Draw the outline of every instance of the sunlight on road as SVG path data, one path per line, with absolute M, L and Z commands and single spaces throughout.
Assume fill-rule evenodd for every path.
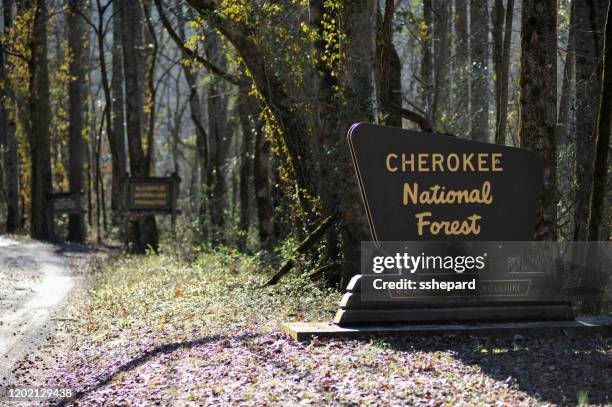
M 16 245 L 19 243 L 9 238 L 4 236 L 0 236 L 0 247 L 4 247 Z
M 6 237 L 0 237 L 0 278 L 13 282 L 4 288 L 0 300 L 0 376 L 7 376 L 11 367 L 20 355 L 30 352 L 39 344 L 44 332 L 48 330 L 51 325 L 51 319 L 54 313 L 60 309 L 73 285 L 73 280 L 66 267 L 62 258 L 55 253 L 53 247 L 35 242 L 18 242 Z M 16 301 L 19 292 L 27 285 L 29 292 L 22 300 Z M 33 274 L 38 277 L 32 279 Z

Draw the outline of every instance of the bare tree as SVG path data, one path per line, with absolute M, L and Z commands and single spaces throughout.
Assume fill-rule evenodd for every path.
M 556 222 L 557 202 L 556 179 L 556 93 L 556 56 L 557 46 L 556 31 L 557 11 L 555 2 L 543 2 L 536 0 L 522 0 L 521 29 L 521 58 L 519 135 L 521 146 L 535 151 L 544 161 L 544 173 L 543 186 L 539 201 L 539 206 L 536 223 L 535 240 L 556 240 Z
M 33 238 L 43 240 L 54 240 L 53 218 L 51 204 L 49 198 L 52 191 L 51 159 L 50 152 L 50 109 L 49 76 L 47 64 L 47 33 L 46 24 L 48 16 L 46 0 L 34 0 L 34 18 L 32 36 L 30 47 L 31 56 L 29 60 L 29 97 L 30 119 L 31 126 L 29 134 L 29 139 L 31 158 L 31 198 L 30 233 Z
M 592 177 L 591 176 L 590 196 L 588 240 L 592 241 L 601 239 L 602 219 L 605 209 L 605 197 L 607 181 L 608 164 L 608 160 L 612 115 L 612 4 L 609 4 L 605 29 L 603 61 L 603 67 L 601 77 L 601 85 L 600 102 L 598 111 L 597 128 L 595 143 L 595 150 Z M 604 235 L 604 239 L 609 238 Z
M 84 23 L 75 10 L 80 10 L 84 5 L 84 0 L 71 0 L 67 13 L 67 27 L 68 45 L 70 52 L 69 72 L 72 80 L 68 83 L 69 110 L 69 173 L 70 189 L 72 193 L 80 195 L 84 187 L 84 162 L 85 148 L 83 136 L 83 111 L 85 104 L 85 95 L 84 88 L 86 77 L 84 66 L 84 55 L 85 34 Z M 86 239 L 84 212 L 82 210 L 78 213 L 69 215 L 68 240 L 83 243 Z
M 508 110 L 508 94 L 510 59 L 510 50 L 514 9 L 514 0 L 508 0 L 505 11 L 502 0 L 495 0 L 493 24 L 494 51 L 495 93 L 496 108 L 495 141 L 498 144 L 505 144 L 506 140 L 506 129 Z
M 127 172 L 127 157 L 125 143 L 124 93 L 123 84 L 124 83 L 122 53 L 122 29 L 121 20 L 120 1 L 118 0 L 113 2 L 112 30 L 112 61 L 111 98 L 111 124 L 112 130 L 108 135 L 111 153 L 112 167 L 111 206 L 113 222 L 123 228 L 123 205 L 122 180 Z
M 449 8 L 451 3 L 445 0 L 433 0 L 434 25 L 433 34 L 434 56 L 434 91 L 432 104 L 432 108 L 434 112 L 434 122 L 439 129 L 442 123 L 445 130 L 449 112 L 447 108 L 447 103 L 450 97 L 450 73 L 451 57 L 450 40 L 449 36 L 450 32 L 450 12 Z
M 488 42 L 488 8 L 487 1 L 477 0 L 470 0 L 470 103 L 471 139 L 479 141 L 488 141 L 489 135 L 488 117 L 489 113 L 488 80 L 488 61 L 489 57 Z
M 600 95 L 600 75 L 602 48 L 602 33 L 604 18 L 607 12 L 607 5 L 605 1 L 596 2 L 588 0 L 575 0 L 576 26 L 576 53 L 576 146 L 575 163 L 576 195 L 574 230 L 573 241 L 586 241 L 588 236 L 589 187 L 592 182 L 591 178 L 591 168 L 594 152 L 597 113 Z
M 454 29 L 455 49 L 454 78 L 455 84 L 453 118 L 454 124 L 452 128 L 454 133 L 458 136 L 463 137 L 467 136 L 469 129 L 469 81 L 468 77 L 469 53 L 468 20 L 468 0 L 455 0 L 455 20 Z
M 7 99 L 11 97 L 12 87 L 8 80 L 6 71 L 7 65 L 7 55 L 4 50 L 4 45 L 0 38 L 0 81 L 2 85 L 0 92 L 0 165 L 3 168 L 2 179 L 6 202 L 7 209 L 6 224 L 6 231 L 9 233 L 14 233 L 19 229 L 21 213 L 19 202 L 19 159 L 17 149 L 16 129 L 15 116 L 17 113 L 16 109 L 9 110 L 7 106 Z M 3 32 L 6 34 L 12 25 L 13 17 L 13 0 L 3 0 L 2 4 L 3 8 L 3 19 L 4 23 Z

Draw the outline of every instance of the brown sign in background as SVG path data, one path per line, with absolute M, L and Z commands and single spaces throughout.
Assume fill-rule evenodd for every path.
M 127 210 L 131 212 L 144 212 L 149 213 L 172 214 L 176 209 L 176 201 L 178 194 L 178 189 L 179 177 L 151 177 L 149 178 L 128 178 L 126 188 Z
M 59 213 L 74 214 L 78 213 L 82 211 L 81 204 L 80 206 L 81 193 L 55 193 L 50 195 L 50 197 L 53 213 Z

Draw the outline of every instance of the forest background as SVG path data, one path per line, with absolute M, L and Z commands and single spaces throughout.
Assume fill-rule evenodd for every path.
M 131 252 L 157 251 L 161 243 L 213 248 L 224 247 L 261 255 L 281 265 L 281 275 L 294 268 L 338 286 L 358 270 L 359 242 L 368 238 L 367 224 L 345 139 L 346 131 L 353 122 L 371 122 L 532 149 L 545 160 L 544 184 L 534 238 L 538 240 L 609 240 L 612 233 L 611 193 L 608 185 L 612 86 L 610 2 L 605 0 L 276 0 L 2 0 L 0 63 L 0 233 L 28 233 L 38 240 L 120 242 Z M 126 176 L 168 176 L 174 172 L 181 177 L 178 236 L 172 236 L 168 217 L 129 215 L 125 209 L 122 185 Z M 51 213 L 50 192 L 82 192 L 83 213 L 59 216 Z

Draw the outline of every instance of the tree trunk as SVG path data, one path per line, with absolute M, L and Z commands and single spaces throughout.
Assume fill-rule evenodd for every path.
M 571 13 L 569 25 L 566 57 L 564 63 L 564 67 L 558 113 L 559 135 L 560 143 L 565 144 L 569 141 L 570 121 L 570 107 L 572 103 L 572 84 L 574 76 L 575 60 L 575 39 L 576 31 L 575 27 L 576 21 L 576 10 L 575 12 L 576 0 L 571 0 Z
M 242 135 L 239 152 L 240 153 L 239 162 L 239 226 L 238 247 L 242 250 L 246 250 L 246 245 L 250 223 L 249 188 L 251 184 L 251 162 L 253 139 L 253 125 L 249 113 L 248 105 L 246 106 L 247 101 L 243 101 L 238 107 L 241 125 L 241 131 Z
M 495 0 L 492 21 L 493 19 L 493 27 L 492 31 L 494 47 L 493 48 L 493 62 L 495 82 L 495 102 L 496 110 L 495 133 L 495 142 L 498 144 L 505 144 L 507 114 L 508 98 L 508 78 L 510 59 L 509 61 L 512 30 L 514 0 L 508 0 L 505 12 L 504 9 L 503 0 Z
M 254 182 L 256 203 L 256 207 L 259 229 L 259 237 L 261 248 L 265 250 L 271 250 L 273 247 L 275 234 L 274 231 L 274 210 L 272 204 L 272 192 L 270 167 L 271 163 L 270 157 L 271 153 L 270 141 L 265 136 L 260 124 L 258 124 L 256 130 L 254 165 Z
M 149 173 L 155 169 L 155 143 L 156 99 L 157 88 L 155 84 L 155 73 L 157 61 L 157 56 L 159 47 L 152 20 L 151 19 L 151 8 L 152 4 L 150 0 L 142 0 L 142 4 L 145 15 L 145 20 L 147 24 L 147 30 L 145 30 L 146 58 L 146 92 L 147 98 L 145 111 L 148 111 L 146 131 L 146 143 L 147 147 L 146 154 L 146 160 L 147 172 Z
M 491 30 L 493 42 L 493 53 L 492 57 L 493 63 L 495 98 L 496 116 L 495 139 L 498 140 L 499 116 L 500 116 L 501 76 L 503 52 L 503 38 L 504 16 L 504 4 L 503 0 L 494 0 L 494 3 L 491 18 Z
M 454 105 L 453 114 L 454 124 L 451 128 L 453 133 L 460 137 L 467 137 L 470 125 L 469 116 L 469 81 L 468 77 L 469 65 L 468 9 L 468 0 L 455 0 L 455 14 L 456 16 L 454 28 L 455 32 L 455 69 L 453 79 L 455 83 Z
M 198 224 L 202 241 L 207 241 L 209 237 L 209 224 L 207 216 L 208 198 L 208 191 L 209 147 L 208 136 L 205 129 L 204 112 L 200 96 L 197 87 L 197 75 L 192 67 L 182 63 L 185 79 L 189 88 L 189 97 L 190 117 L 195 127 L 196 143 L 196 153 L 199 172 L 200 184 L 198 188 Z M 185 32 L 185 21 L 182 6 L 178 0 L 175 5 L 177 15 L 178 31 L 180 38 L 171 37 L 175 42 L 177 46 L 181 46 L 180 42 L 184 43 L 186 37 Z M 159 13 L 163 15 L 163 10 L 159 10 L 160 4 L 156 4 Z M 183 56 L 187 58 L 191 56 L 183 52 Z
M 591 183 L 591 167 L 593 160 L 597 110 L 599 105 L 600 81 L 601 46 L 603 42 L 601 32 L 603 26 L 601 22 L 607 11 L 603 10 L 604 1 L 597 2 L 590 0 L 575 0 L 576 24 L 576 50 L 580 50 L 576 54 L 576 157 L 575 166 L 576 194 L 574 232 L 574 241 L 587 241 L 588 229 L 588 211 L 589 187 Z
M 128 138 L 128 146 L 131 175 L 137 177 L 149 177 L 147 162 L 142 142 L 142 120 L 144 115 L 143 102 L 144 57 L 142 52 L 143 46 L 143 20 L 142 11 L 138 2 L 133 1 L 121 0 L 119 4 L 121 15 L 122 27 L 123 63 L 125 83 L 126 107 L 126 127 Z M 129 241 L 130 249 L 138 253 L 143 253 L 150 248 L 157 251 L 158 243 L 158 235 L 155 217 L 151 215 L 138 217 L 130 226 Z
M 488 117 L 489 113 L 488 82 L 488 58 L 489 54 L 488 49 L 488 10 L 487 1 L 477 0 L 470 0 L 470 83 L 471 95 L 470 100 L 471 108 L 469 117 L 472 124 L 471 129 L 471 139 L 478 141 L 489 141 L 489 136 Z
M 382 119 L 382 123 L 389 126 L 402 127 L 402 117 L 393 109 L 388 106 L 402 106 L 401 62 L 395 48 L 393 41 L 393 32 L 394 0 L 385 0 L 384 14 L 381 14 L 377 7 L 377 36 L 376 51 L 377 55 L 376 70 L 377 93 Z
M 449 7 L 449 2 L 446 0 L 434 0 L 433 4 L 434 18 L 433 40 L 434 46 L 434 84 L 433 107 L 434 122 L 438 129 L 446 130 L 447 115 L 447 105 L 450 95 L 450 69 L 451 59 L 449 41 L 449 16 L 450 12 Z
M 605 29 L 603 61 L 603 67 L 601 79 L 601 84 L 600 102 L 598 113 L 597 129 L 595 147 L 595 153 L 591 185 L 588 230 L 588 240 L 593 241 L 600 240 L 607 240 L 607 236 L 601 239 L 600 230 L 602 223 L 602 218 L 606 210 L 604 210 L 608 167 L 608 160 L 612 115 L 612 4 L 609 4 Z
M 47 35 L 46 24 L 48 16 L 46 0 L 35 0 L 33 31 L 30 46 L 31 56 L 29 66 L 30 117 L 31 127 L 29 137 L 31 157 L 31 202 L 30 233 L 32 238 L 49 241 L 54 239 L 53 215 L 49 195 L 52 191 L 51 157 L 50 150 L 50 110 L 49 77 L 47 65 Z
M 209 207 L 211 222 L 213 242 L 220 243 L 224 241 L 224 232 L 226 200 L 226 183 L 225 174 L 222 169 L 225 159 L 225 153 L 228 142 L 228 100 L 223 87 L 220 83 L 214 81 L 207 86 L 208 101 L 207 105 L 210 142 L 209 147 Z M 220 38 L 211 32 L 207 37 L 207 53 L 210 60 L 214 60 L 224 70 L 227 66 L 227 61 L 220 43 Z
M 84 57 L 83 53 L 85 40 L 84 36 L 85 32 L 83 20 L 78 14 L 76 10 L 82 10 L 84 0 L 71 0 L 67 13 L 68 46 L 70 51 L 69 73 L 71 80 L 68 85 L 69 111 L 69 179 L 71 192 L 80 196 L 84 188 L 84 162 L 85 148 L 83 136 L 83 109 L 85 105 L 84 87 L 86 79 L 85 70 L 83 65 Z M 85 243 L 86 235 L 84 213 L 82 206 L 79 213 L 69 215 L 68 233 L 67 240 L 81 243 Z M 82 204 L 80 198 L 78 203 Z
M 428 119 L 432 122 L 434 118 L 433 105 L 433 71 L 432 48 L 431 42 L 433 21 L 432 14 L 432 0 L 423 0 L 423 32 L 421 33 L 422 45 L 421 79 L 423 88 L 422 93 L 421 102 L 424 107 Z
M 570 205 L 573 201 L 574 189 L 573 181 L 575 160 L 573 160 L 574 146 L 572 134 L 572 110 L 570 109 L 573 105 L 574 99 L 574 89 L 575 67 L 576 54 L 575 50 L 576 22 L 576 10 L 575 12 L 576 1 L 571 1 L 571 7 L 567 43 L 567 47 L 562 80 L 560 100 L 558 110 L 558 144 L 557 148 L 559 156 L 557 177 L 558 189 L 561 197 L 565 197 L 565 212 L 560 212 L 559 224 L 564 225 L 559 228 L 559 236 L 571 240 L 574 232 L 573 215 L 570 210 Z
M 519 132 L 521 146 L 535 151 L 544 161 L 544 175 L 543 186 L 540 197 L 535 232 L 535 240 L 556 240 L 556 217 L 557 203 L 556 180 L 556 33 L 557 10 L 555 2 L 542 2 L 538 0 L 523 0 L 521 22 L 521 54 Z
M 344 4 L 340 24 L 341 31 L 345 34 L 345 42 L 341 44 L 340 51 L 346 56 L 340 81 L 343 89 L 344 104 L 342 134 L 343 139 L 351 124 L 357 122 L 371 122 L 373 118 L 373 79 L 371 73 L 375 50 L 376 0 L 357 0 Z M 336 199 L 338 203 L 337 209 L 341 217 L 342 249 L 343 261 L 341 285 L 345 285 L 353 275 L 359 273 L 360 251 L 360 242 L 369 239 L 368 225 L 362 204 L 359 190 L 348 148 L 344 146 L 336 151 L 337 156 L 329 163 L 337 167 L 337 177 L 344 181 L 336 188 L 338 195 Z
M 6 69 L 7 57 L 4 52 L 0 51 L 0 81 L 3 87 L 0 91 L 0 149 L 2 153 L 0 157 L 4 171 L 3 175 L 4 189 L 5 187 L 7 209 L 6 226 L 7 233 L 15 233 L 20 227 L 19 182 L 19 161 L 17 147 L 15 115 L 16 115 L 16 109 L 11 113 L 7 107 L 5 99 L 9 97 L 11 86 L 6 75 Z M 3 0 L 3 13 L 4 25 L 3 29 L 5 33 L 12 25 L 12 16 L 13 0 Z
M 509 72 L 511 63 L 510 59 L 511 47 L 512 28 L 514 12 L 514 0 L 507 0 L 507 4 L 505 16 L 505 24 L 503 42 L 501 68 L 497 79 L 500 83 L 499 98 L 499 112 L 497 116 L 495 142 L 499 144 L 506 144 L 506 133 L 508 110 L 508 102 Z
M 123 85 L 124 82 L 122 54 L 122 31 L 120 5 L 120 0 L 113 2 L 113 17 L 112 66 L 111 92 L 112 102 L 111 117 L 112 131 L 109 135 L 109 145 L 111 154 L 112 168 L 111 205 L 113 224 L 118 226 L 122 229 L 124 228 L 124 202 L 122 181 L 127 173 L 127 159 L 125 141 L 124 92 Z M 121 235 L 125 232 L 122 230 L 121 229 Z

